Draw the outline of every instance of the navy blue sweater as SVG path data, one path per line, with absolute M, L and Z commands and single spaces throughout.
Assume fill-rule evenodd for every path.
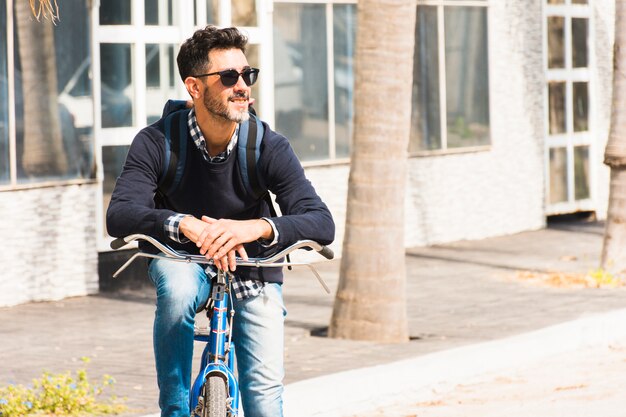
M 190 214 L 198 218 L 204 215 L 218 219 L 223 218 L 243 220 L 267 217 L 273 221 L 279 234 L 278 249 L 287 246 L 301 239 L 311 239 L 327 246 L 334 238 L 334 222 L 328 209 L 305 176 L 300 163 L 285 137 L 271 130 L 266 124 L 258 164 L 260 179 L 275 196 L 283 216 L 270 218 L 269 208 L 263 199 L 257 200 L 246 191 L 240 172 L 235 147 L 226 161 L 221 163 L 210 163 L 205 160 L 188 133 L 187 156 L 184 174 L 176 190 L 163 198 L 156 193 L 158 180 L 162 172 L 165 148 L 164 123 L 162 119 L 156 123 L 141 130 L 133 140 L 122 172 L 117 181 L 106 215 L 108 233 L 116 238 L 136 233 L 150 235 L 176 249 L 196 254 L 198 250 L 194 243 L 180 244 L 170 239 L 164 229 L 165 220 L 172 215 L 178 213 Z M 258 279 L 268 282 L 282 282 L 282 271 L 278 268 L 247 268 L 241 267 L 236 270 L 243 279 Z M 264 256 L 277 248 L 266 248 L 254 241 L 245 245 L 249 257 Z M 152 250 L 142 246 L 142 250 Z

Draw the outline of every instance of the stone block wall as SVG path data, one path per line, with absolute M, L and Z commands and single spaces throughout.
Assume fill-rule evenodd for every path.
M 37 188 L 25 190 L 0 192 L 0 306 L 9 306 L 32 301 L 51 300 L 96 293 L 98 289 L 98 282 L 95 213 L 97 186 L 93 184 Z

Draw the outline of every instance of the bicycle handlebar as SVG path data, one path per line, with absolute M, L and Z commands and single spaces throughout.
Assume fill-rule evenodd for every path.
M 112 249 L 119 249 L 136 240 L 143 240 L 148 242 L 160 251 L 163 255 L 140 252 L 135 254 L 113 274 L 114 279 L 116 277 L 138 257 L 145 257 L 159 259 L 165 259 L 173 261 L 214 265 L 213 259 L 208 259 L 202 255 L 194 255 L 181 253 L 164 244 L 150 236 L 142 234 L 134 234 L 122 238 L 118 238 L 112 241 L 110 245 Z M 334 254 L 331 249 L 316 242 L 311 240 L 300 240 L 273 255 L 262 258 L 250 258 L 244 261 L 241 257 L 236 257 L 236 263 L 238 266 L 261 267 L 304 266 L 309 267 L 325 290 L 329 293 L 331 292 L 319 274 L 313 266 L 307 263 L 281 262 L 277 262 L 288 254 L 298 249 L 307 247 L 316 251 L 329 260 L 334 258 Z

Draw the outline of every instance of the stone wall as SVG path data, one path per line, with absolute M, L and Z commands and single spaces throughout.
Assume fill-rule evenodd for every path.
M 98 289 L 98 283 L 95 215 L 97 185 L 91 184 L 49 187 L 15 191 L 0 192 L 0 235 L 2 239 L 0 246 L 0 306 L 8 306 L 31 301 L 56 300 L 71 296 L 77 296 L 96 293 Z

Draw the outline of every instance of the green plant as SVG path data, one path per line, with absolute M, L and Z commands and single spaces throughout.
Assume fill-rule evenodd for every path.
M 0 417 L 42 416 L 72 416 L 118 414 L 127 408 L 114 396 L 104 400 L 99 400 L 105 390 L 111 387 L 115 381 L 110 375 L 104 375 L 100 383 L 94 383 L 89 380 L 85 369 L 79 369 L 74 377 L 70 371 L 58 374 L 43 373 L 42 378 L 34 379 L 31 386 L 13 385 L 0 388 Z M 88 362 L 87 358 L 82 360 Z
M 606 270 L 602 268 L 597 268 L 599 269 L 592 270 L 586 275 L 596 283 L 597 287 L 616 287 L 624 285 L 624 281 L 621 277 L 617 276 Z

